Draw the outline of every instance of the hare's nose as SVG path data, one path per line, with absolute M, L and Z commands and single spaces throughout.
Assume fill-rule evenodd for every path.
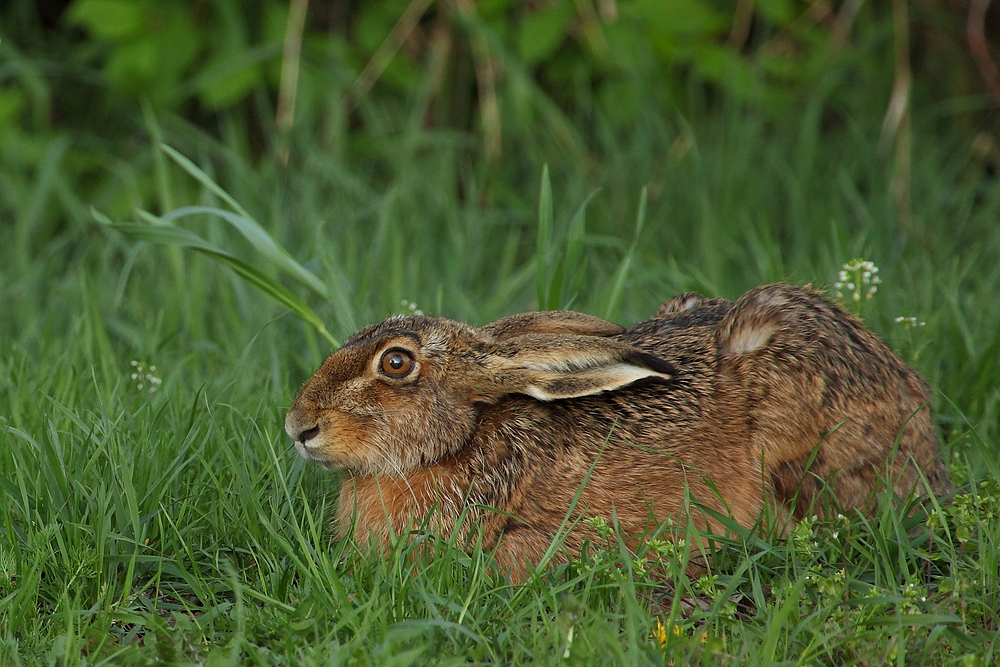
M 294 439 L 304 445 L 310 440 L 318 435 L 320 430 L 319 426 L 317 425 L 310 428 L 300 431 Z

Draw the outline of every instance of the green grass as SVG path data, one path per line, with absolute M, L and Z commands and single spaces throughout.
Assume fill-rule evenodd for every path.
M 879 116 L 860 96 L 831 129 L 816 112 L 778 123 L 734 106 L 688 118 L 643 114 L 628 137 L 594 129 L 590 145 L 559 150 L 514 128 L 501 166 L 470 160 L 472 138 L 423 127 L 390 109 L 384 130 L 363 136 L 372 159 L 362 162 L 335 148 L 357 140 L 341 126 L 327 147 L 293 135 L 288 168 L 269 156 L 252 161 L 237 128 L 223 124 L 221 143 L 174 119 L 144 128 L 191 158 L 310 273 L 321 278 L 328 300 L 305 288 L 227 222 L 207 215 L 182 218 L 178 223 L 280 283 L 316 312 L 336 340 L 415 301 L 423 311 L 480 323 L 548 301 L 629 323 L 647 317 L 669 296 L 687 290 L 733 297 L 755 284 L 780 279 L 831 285 L 843 261 L 862 256 L 880 266 L 883 285 L 861 314 L 931 382 L 959 496 L 925 511 L 885 498 L 878 515 L 802 524 L 786 538 L 765 530 L 718 539 L 707 575 L 695 580 L 684 574 L 685 549 L 661 545 L 629 558 L 614 530 L 584 560 L 549 569 L 517 588 L 491 572 L 488 553 L 460 551 L 425 534 L 384 554 L 331 538 L 327 525 L 337 477 L 300 463 L 282 431 L 283 414 L 297 387 L 331 350 L 324 336 L 212 258 L 175 247 L 135 243 L 96 221 L 89 206 L 117 221 L 139 221 L 132 206 L 163 214 L 183 205 L 226 207 L 225 201 L 149 145 L 130 160 L 108 160 L 118 184 L 81 201 L 59 161 L 64 147 L 57 137 L 39 159 L 38 179 L 4 179 L 13 220 L 0 255 L 0 664 L 424 664 L 447 663 L 690 664 L 992 664 L 997 650 L 1000 597 L 1000 469 L 1000 184 L 971 161 L 967 136 L 942 133 L 932 113 L 914 116 L 913 221 L 902 227 L 889 197 L 890 162 L 876 154 Z M 135 359 L 162 381 L 155 394 L 130 376 Z M 544 162 L 551 165 L 552 220 L 538 188 Z M 563 256 L 580 256 L 584 270 L 553 280 Z M 893 319 L 915 315 L 927 325 L 906 329 Z M 597 187 L 586 208 L 585 232 L 575 214 Z

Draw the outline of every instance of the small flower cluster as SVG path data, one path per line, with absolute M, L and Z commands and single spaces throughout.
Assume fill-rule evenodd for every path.
M 141 391 L 146 390 L 150 393 L 156 393 L 163 380 L 155 375 L 156 365 L 151 365 L 147 368 L 143 363 L 133 359 L 129 364 L 133 367 L 133 371 L 130 376 L 132 380 L 136 382 L 136 388 Z
M 17 584 L 16 565 L 13 555 L 7 552 L 4 547 L 0 546 L 0 595 L 6 595 L 8 592 L 13 591 Z
M 667 641 L 667 626 L 657 617 L 652 631 L 651 636 L 661 647 L 666 645 Z M 683 629 L 680 625 L 671 624 L 670 627 L 673 634 L 679 637 L 685 633 Z
M 666 625 L 657 617 L 650 635 L 661 647 L 666 646 L 668 638 L 668 626 L 670 629 L 670 633 L 678 637 L 686 636 L 685 630 L 681 625 L 673 624 Z M 698 637 L 700 642 L 704 644 L 708 639 L 708 635 L 707 631 L 702 631 Z
M 651 633 L 652 638 L 661 646 L 665 646 L 667 641 L 667 630 L 666 625 L 663 624 L 659 618 L 657 618 L 653 629 Z M 675 633 L 679 635 L 682 631 L 678 626 L 674 626 Z
M 975 578 L 970 578 L 960 575 L 956 575 L 943 578 L 938 583 L 938 592 L 945 594 L 951 594 L 959 598 L 965 598 L 974 595 L 983 588 L 979 579 Z
M 607 543 L 613 531 L 607 520 L 599 516 L 594 516 L 583 520 L 583 523 L 590 528 L 595 531 L 602 542 Z
M 675 541 L 651 539 L 647 543 L 647 552 L 651 557 L 668 560 L 673 559 L 680 559 L 685 557 L 686 541 L 684 538 L 679 538 Z
M 820 547 L 814 531 L 814 525 L 818 520 L 814 514 L 813 516 L 805 517 L 797 523 L 791 532 L 792 541 L 797 552 L 807 559 L 812 557 Z
M 679 567 L 687 561 L 688 548 L 684 538 L 673 540 L 649 539 L 633 554 L 629 562 L 632 571 L 638 576 L 644 576 L 654 570 L 663 567 Z M 615 529 L 604 517 L 596 516 L 584 519 L 582 523 L 596 534 L 596 539 L 591 545 L 590 557 L 594 562 L 613 563 L 615 567 L 623 567 L 615 542 Z M 584 565 L 584 559 L 578 558 L 570 562 L 578 568 Z M 663 524 L 668 528 L 673 527 L 673 521 L 668 518 Z
M 424 312 L 418 308 L 416 303 L 405 299 L 401 301 L 401 305 L 410 312 L 407 314 L 422 316 L 424 315 Z
M 904 328 L 908 329 L 916 327 L 922 327 L 926 325 L 926 322 L 918 320 L 916 317 L 905 317 L 902 316 L 894 318 L 894 322 L 897 323 L 902 324 Z
M 848 574 L 846 569 L 842 568 L 832 572 L 827 572 L 822 576 L 816 577 L 812 582 L 818 592 L 830 601 L 834 601 L 842 599 L 848 586 Z
M 909 613 L 914 614 L 918 613 L 922 611 L 920 604 L 927 602 L 927 590 L 925 586 L 917 583 L 910 582 L 905 584 L 901 587 L 900 594 L 903 599 L 899 605 Z
M 834 286 L 840 299 L 846 300 L 845 293 L 849 294 L 851 299 L 856 303 L 860 303 L 862 299 L 870 299 L 877 291 L 877 286 L 882 282 L 878 274 L 879 269 L 873 262 L 858 258 L 844 264 L 838 274 L 838 279 Z

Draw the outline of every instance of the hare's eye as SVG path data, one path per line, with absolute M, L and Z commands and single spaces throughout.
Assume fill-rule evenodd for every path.
M 402 350 L 389 350 L 382 356 L 381 365 L 382 372 L 393 377 L 403 377 L 407 375 L 412 371 L 414 364 L 413 357 L 408 353 Z

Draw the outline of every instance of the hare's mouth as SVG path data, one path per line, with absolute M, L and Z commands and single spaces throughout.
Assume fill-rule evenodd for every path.
M 295 447 L 300 456 L 308 461 L 316 463 L 329 470 L 336 470 L 343 467 L 338 461 L 326 457 L 300 442 L 294 442 Z

